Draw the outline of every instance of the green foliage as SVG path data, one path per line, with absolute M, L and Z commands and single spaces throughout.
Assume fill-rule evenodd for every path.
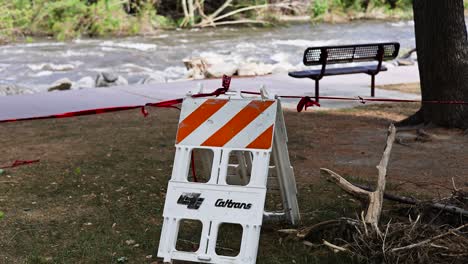
M 20 36 L 44 35 L 53 36 L 60 40 L 70 39 L 84 35 L 93 36 L 118 35 L 130 35 L 145 32 L 150 32 L 156 28 L 173 28 L 179 25 L 183 16 L 181 7 L 176 5 L 175 9 L 168 9 L 168 1 L 148 0 L 131 1 L 125 0 L 99 0 L 95 1 L 81 0 L 0 0 L 0 42 Z M 314 18 L 323 17 L 328 13 L 343 15 L 354 12 L 362 12 L 375 9 L 395 17 L 401 17 L 411 13 L 412 0 L 370 0 L 368 6 L 364 0 L 310 0 L 310 15 Z M 277 13 L 271 12 L 267 9 L 254 9 L 232 17 L 234 19 L 247 18 L 275 22 Z M 238 8 L 271 3 L 281 3 L 281 0 L 234 0 L 226 12 Z M 213 0 L 204 2 L 206 12 L 216 10 L 225 0 L 217 2 Z M 196 11 L 195 21 L 201 20 Z M 159 7 L 166 13 L 157 13 Z M 466 7 L 468 0 L 464 0 Z
M 0 0 L 0 8 L 6 12 L 0 12 L 0 37 L 13 37 L 19 35 L 51 35 L 60 40 L 68 39 L 78 37 L 82 35 L 101 36 L 112 34 L 136 34 L 143 30 L 152 30 L 151 22 L 156 16 L 156 10 L 153 5 L 151 0 L 141 1 L 136 15 L 126 14 L 124 7 L 125 0 L 101 0 L 94 3 L 88 4 L 89 1 L 81 0 L 37 0 L 33 1 L 27 0 Z
M 390 13 L 405 13 L 402 11 L 409 11 L 412 7 L 412 0 L 370 0 L 366 5 L 366 2 L 362 0 L 311 0 L 311 16 L 315 18 L 319 17 L 323 15 L 328 12 L 338 13 L 359 12 L 363 12 L 370 9 L 377 8 Z
M 4 212 L 0 211 L 0 219 L 1 221 L 4 217 Z
M 328 4 L 328 0 L 315 0 L 312 6 L 312 13 L 314 17 L 318 17 L 328 12 L 329 5 Z
M 106 1 L 98 1 L 96 4 L 89 7 L 90 11 L 90 17 L 91 22 L 89 26 L 89 34 L 101 36 L 110 34 L 118 32 L 122 29 L 131 29 L 131 23 L 134 19 L 129 17 L 123 10 L 121 5 L 122 1 L 116 0 L 108 0 Z
M 0 12 L 0 26 L 1 34 L 10 35 L 15 32 L 22 31 L 26 30 L 29 22 L 33 18 L 33 13 L 31 7 L 30 2 L 25 0 L 13 0 L 15 1 L 0 0 L 0 5 L 2 12 Z
M 56 35 L 58 39 L 63 40 L 67 38 L 71 38 L 81 34 L 83 30 L 83 23 L 87 13 L 88 9 L 85 3 L 78 0 L 66 0 L 62 1 L 48 2 L 45 3 L 41 13 L 41 20 L 36 21 L 46 29 L 50 29 L 52 34 Z
M 161 28 L 172 28 L 176 27 L 176 22 L 173 20 L 171 18 L 160 15 L 155 15 L 152 19 L 152 21 L 155 25 L 156 27 Z

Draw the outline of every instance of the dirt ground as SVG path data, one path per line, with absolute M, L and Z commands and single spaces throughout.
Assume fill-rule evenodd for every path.
M 4 124 L 0 125 L 0 167 L 10 164 L 15 160 L 41 159 L 39 163 L 6 170 L 0 177 L 0 210 L 5 215 L 0 221 L 0 263 L 151 263 L 156 261 L 155 255 L 160 233 L 165 192 L 173 161 L 175 136 L 178 116 L 177 110 L 151 109 L 149 117 L 143 118 L 138 110 L 77 118 Z M 379 162 L 384 147 L 388 125 L 405 117 L 417 110 L 417 104 L 387 104 L 383 105 L 368 105 L 352 109 L 319 111 L 313 110 L 303 113 L 285 112 L 288 131 L 290 156 L 296 174 L 303 226 L 345 215 L 354 217 L 362 210 L 357 203 L 320 177 L 319 168 L 329 168 L 353 181 L 373 183 L 376 179 L 377 171 L 375 167 Z M 452 178 L 458 188 L 468 188 L 468 138 L 461 130 L 427 129 L 430 137 L 417 137 L 415 130 L 398 134 L 398 143 L 394 145 L 388 170 L 388 184 L 390 192 L 428 199 L 449 195 L 452 189 Z M 314 250 L 298 241 L 285 240 L 275 231 L 279 228 L 290 228 L 286 225 L 264 225 L 257 263 L 353 263 L 353 260 L 322 250 Z M 188 231 L 188 239 L 193 235 Z
M 421 94 L 421 89 L 419 81 L 418 83 L 409 83 L 397 84 L 379 85 L 375 86 L 380 89 L 390 90 L 404 92 L 404 93 Z

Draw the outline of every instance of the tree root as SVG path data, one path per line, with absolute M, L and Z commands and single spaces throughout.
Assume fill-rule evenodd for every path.
M 395 124 L 396 128 L 397 126 L 398 131 L 401 131 L 405 129 L 405 128 L 421 126 L 424 126 L 425 123 L 424 118 L 422 111 L 422 109 L 420 109 L 414 114 L 408 117 L 407 118 L 396 123 Z M 406 129 L 409 130 L 413 130 L 411 129 Z

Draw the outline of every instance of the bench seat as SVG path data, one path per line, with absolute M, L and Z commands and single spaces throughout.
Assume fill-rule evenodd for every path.
M 321 69 L 290 72 L 289 71 L 288 75 L 295 78 L 308 78 L 315 79 L 321 76 L 331 76 L 335 75 L 354 74 L 359 73 L 374 74 L 378 72 L 375 65 L 370 65 L 368 66 L 360 66 L 341 68 L 329 68 L 325 69 L 324 75 L 321 75 L 322 71 Z M 379 71 L 387 71 L 386 67 L 382 65 Z
M 382 61 L 395 59 L 399 53 L 400 44 L 395 42 L 377 43 L 350 45 L 329 46 L 317 47 L 310 47 L 305 50 L 303 58 L 303 62 L 305 66 L 321 66 L 321 69 L 297 71 L 288 73 L 289 76 L 296 78 L 309 78 L 315 80 L 315 101 L 319 102 L 319 81 L 325 76 L 329 76 L 349 74 L 358 74 L 363 73 L 371 76 L 371 96 L 375 97 L 375 76 L 381 71 L 387 71 L 386 67 L 382 65 Z M 352 66 L 346 63 L 356 63 L 375 62 L 376 60 L 377 64 L 371 65 L 366 65 Z M 332 64 L 347 64 L 349 67 L 340 67 L 326 68 Z

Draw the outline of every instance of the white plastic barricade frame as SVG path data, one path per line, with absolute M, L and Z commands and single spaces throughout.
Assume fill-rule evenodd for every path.
M 260 232 L 263 218 L 271 151 L 277 152 L 274 156 L 277 173 L 282 190 L 283 203 L 288 205 L 287 216 L 293 223 L 299 220 L 295 183 L 288 157 L 283 157 L 287 152 L 285 128 L 279 100 L 273 99 L 266 100 L 233 98 L 219 99 L 194 98 L 188 97 L 183 101 L 176 141 L 176 154 L 171 178 L 168 187 L 163 215 L 164 219 L 158 251 L 158 256 L 164 258 L 164 262 L 179 260 L 207 263 L 256 263 Z M 218 255 L 216 249 L 218 231 L 222 223 L 242 225 L 243 232 L 239 254 L 235 257 Z M 185 252 L 176 250 L 176 246 L 180 222 L 185 219 L 201 221 L 203 227 L 198 250 L 194 252 Z M 206 183 L 189 182 L 188 177 L 193 149 L 209 149 L 213 151 L 210 178 Z M 245 185 L 229 185 L 227 179 L 229 160 L 233 152 L 239 153 L 251 152 L 250 177 L 238 180 Z M 242 174 L 246 175 L 245 168 L 239 168 Z M 277 139 L 277 134 L 281 135 L 283 139 Z M 278 125 L 278 120 L 283 123 Z

